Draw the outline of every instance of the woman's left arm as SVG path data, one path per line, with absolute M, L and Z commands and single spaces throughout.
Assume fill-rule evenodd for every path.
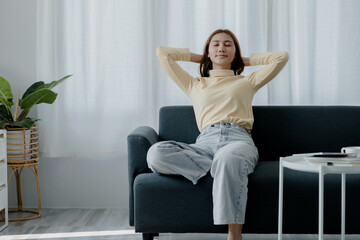
M 250 57 L 250 66 L 265 65 L 264 67 L 257 71 L 253 73 L 249 76 L 249 79 L 257 90 L 259 89 L 270 81 L 280 72 L 287 62 L 289 58 L 288 53 L 285 51 L 281 52 L 269 52 L 265 53 L 253 54 Z

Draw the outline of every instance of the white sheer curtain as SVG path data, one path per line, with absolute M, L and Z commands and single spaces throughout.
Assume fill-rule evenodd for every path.
M 193 52 L 201 53 L 208 35 L 217 28 L 230 28 L 238 37 L 244 57 L 254 52 L 277 51 L 284 50 L 289 52 L 290 60 L 285 68 L 273 81 L 258 92 L 254 100 L 254 104 L 341 104 L 360 105 L 359 61 L 360 57 L 360 0 L 306 0 L 302 1 L 288 0 L 134 0 L 65 0 L 61 1 L 38 0 L 37 72 L 39 80 L 50 81 L 68 74 L 74 75 L 56 89 L 59 93 L 57 101 L 52 105 L 40 105 L 38 109 L 41 147 L 40 151 L 45 156 L 101 155 L 106 154 L 126 154 L 126 137 L 136 126 L 147 125 L 157 128 L 158 111 L 161 106 L 191 104 L 184 93 L 169 79 L 161 68 L 155 56 L 156 46 L 189 47 Z M 180 63 L 184 68 L 194 75 L 199 75 L 198 66 L 192 63 Z M 250 67 L 245 70 L 244 75 L 256 70 L 260 67 Z

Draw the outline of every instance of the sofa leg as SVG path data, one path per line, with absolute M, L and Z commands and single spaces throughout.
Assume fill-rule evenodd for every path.
M 153 240 L 154 238 L 154 236 L 159 236 L 159 234 L 157 233 L 142 233 L 143 239 L 144 240 Z

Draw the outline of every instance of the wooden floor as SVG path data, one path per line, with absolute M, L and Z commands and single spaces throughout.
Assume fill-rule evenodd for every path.
M 125 209 L 43 209 L 41 218 L 32 220 L 13 222 L 9 222 L 9 226 L 0 233 L 0 240 L 30 239 L 71 240 L 78 239 L 82 240 L 93 239 L 102 240 L 100 239 L 137 240 L 142 240 L 142 235 L 134 232 L 134 228 L 129 226 L 128 221 L 128 211 Z M 160 234 L 158 240 L 226 240 L 226 234 Z M 258 235 L 252 234 L 250 235 L 244 235 L 244 240 L 277 240 L 277 234 L 267 235 Z M 317 235 L 285 235 L 283 240 L 298 240 L 317 239 Z M 346 237 L 347 240 L 360 240 L 360 235 L 351 235 Z M 325 236 L 325 240 L 331 240 L 340 239 L 340 236 Z M 11 218 L 15 217 L 12 212 Z

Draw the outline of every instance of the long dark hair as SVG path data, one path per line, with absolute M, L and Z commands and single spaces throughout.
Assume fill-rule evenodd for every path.
M 231 69 L 233 70 L 235 75 L 239 75 L 243 72 L 245 64 L 244 63 L 241 56 L 240 46 L 236 37 L 230 30 L 226 29 L 218 29 L 213 32 L 208 38 L 205 45 L 203 54 L 202 58 L 200 62 L 200 73 L 202 77 L 209 77 L 209 71 L 213 69 L 213 65 L 211 60 L 208 56 L 209 52 L 209 48 L 210 42 L 212 38 L 215 34 L 221 33 L 225 33 L 231 36 L 234 42 L 236 50 L 235 55 L 235 57 L 231 65 Z

